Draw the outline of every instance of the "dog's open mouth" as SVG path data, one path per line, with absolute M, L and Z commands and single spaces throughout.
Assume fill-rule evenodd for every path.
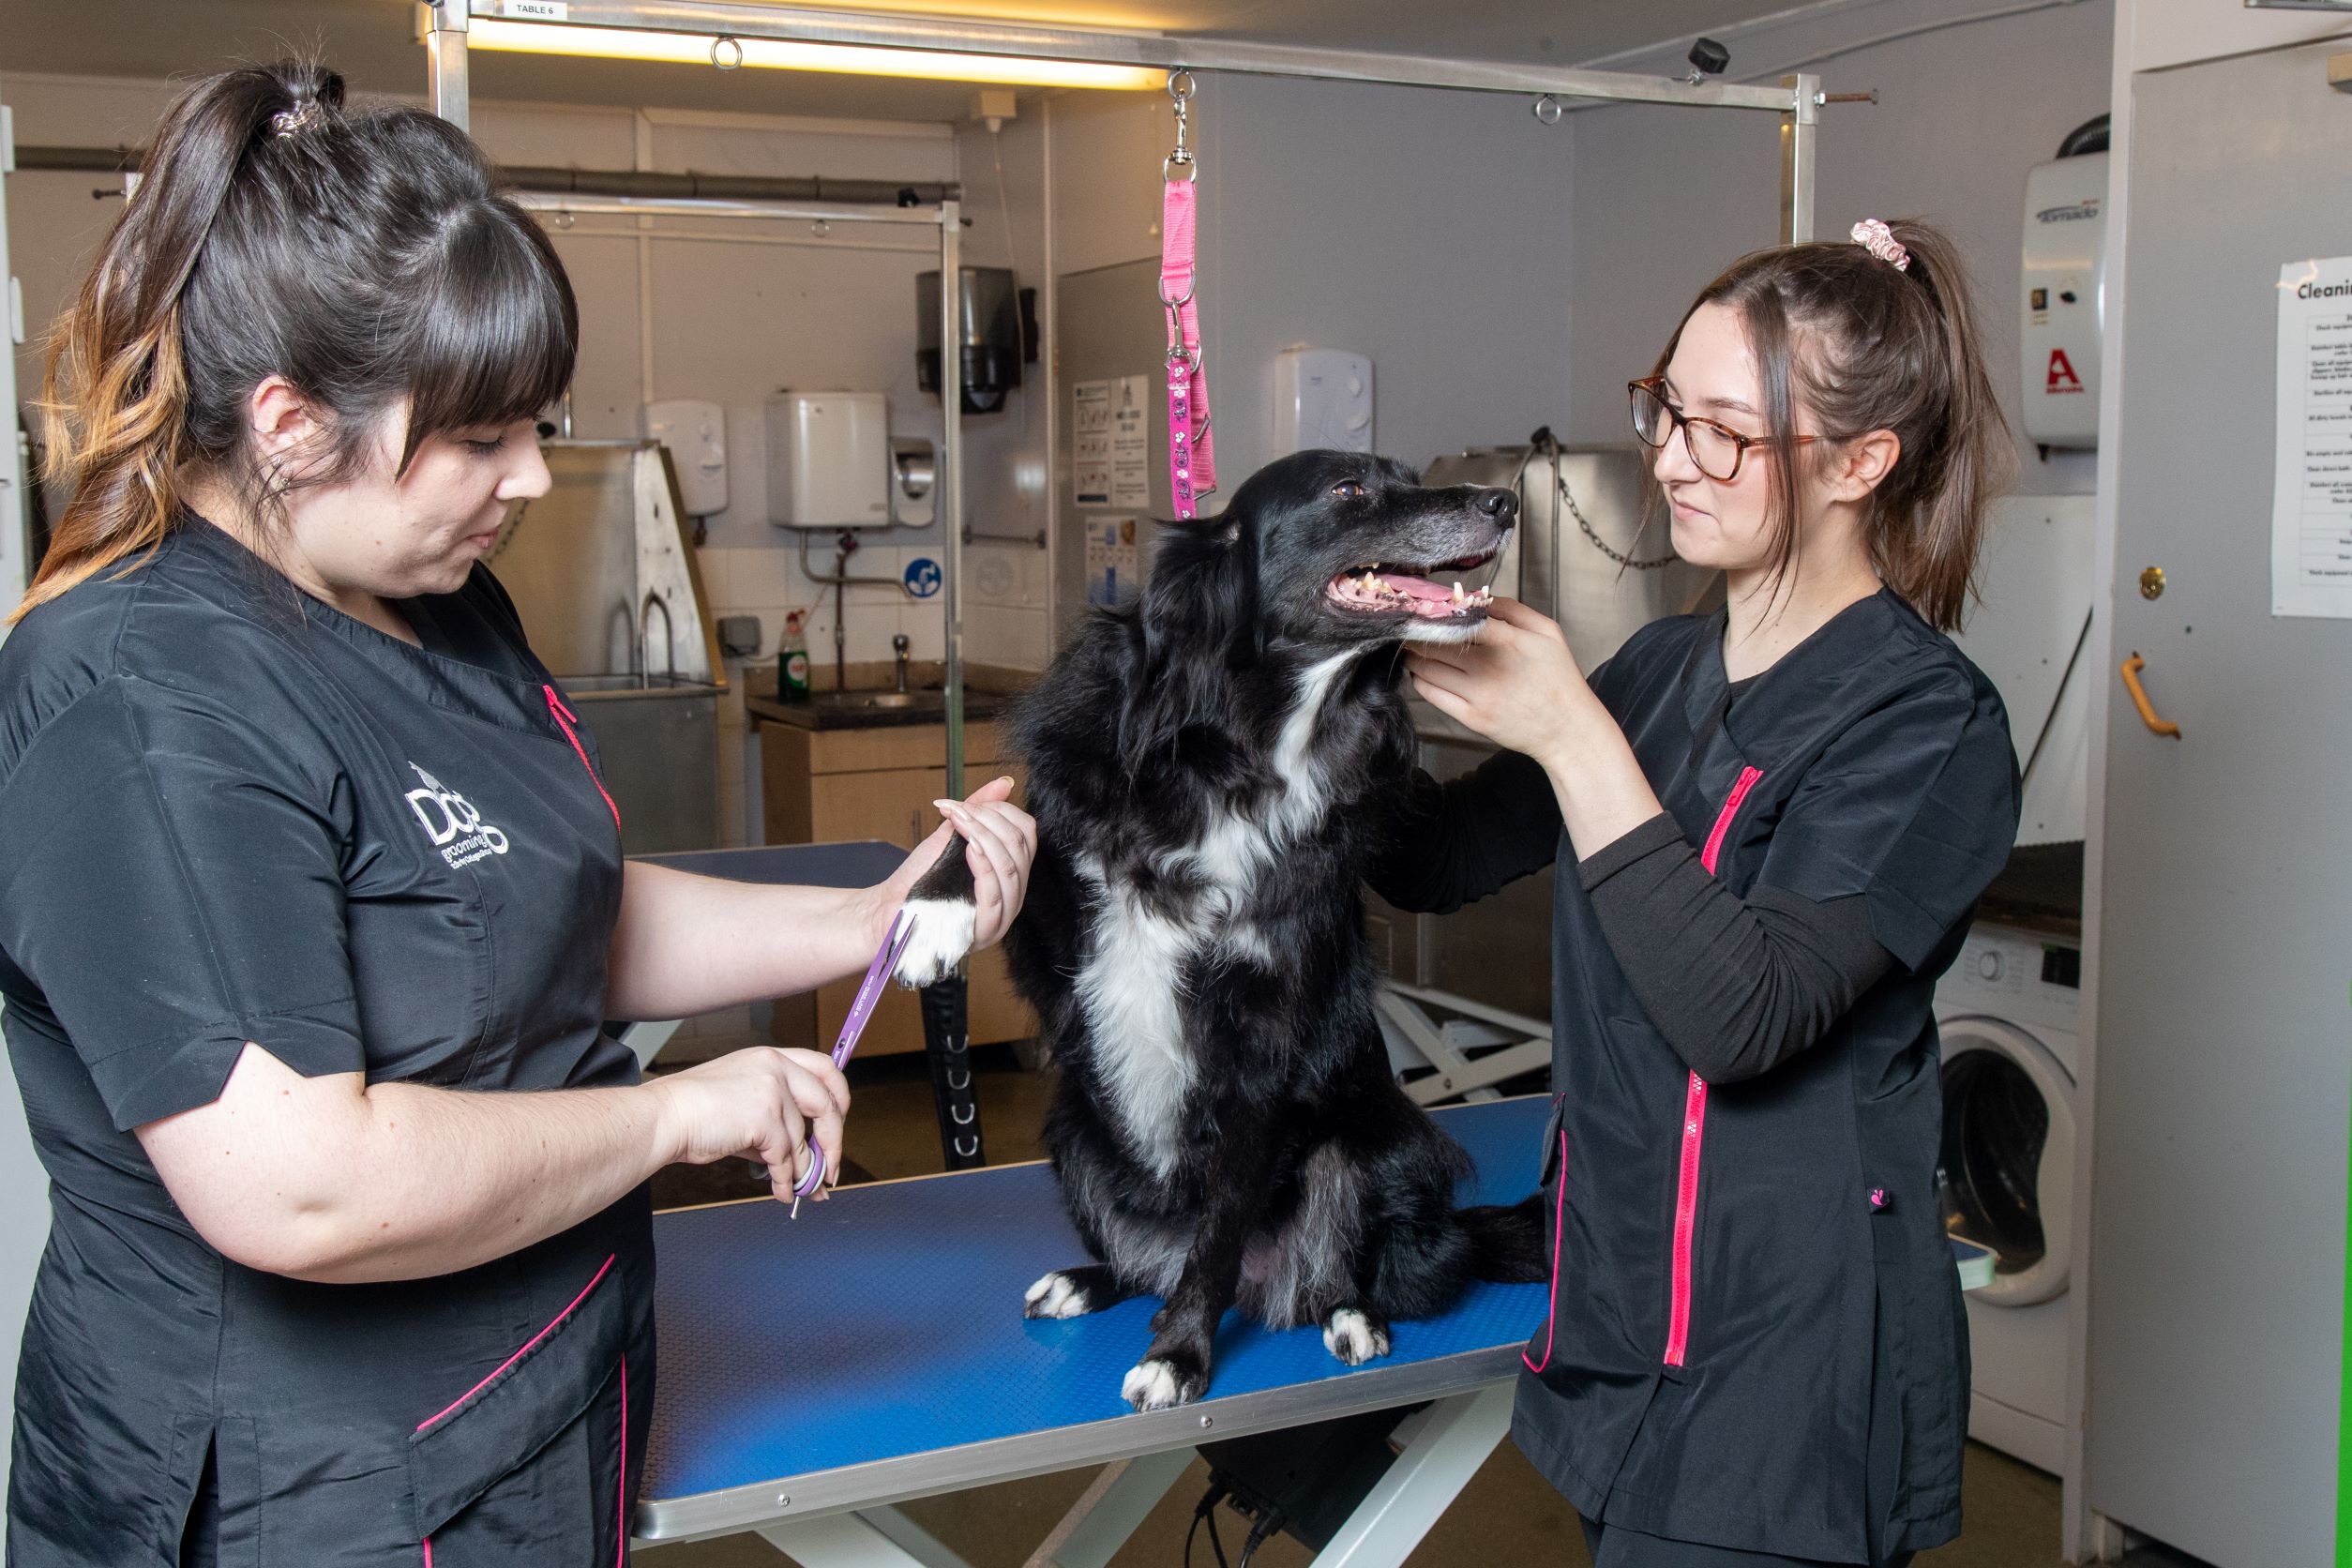
M 1460 577 L 1482 570 L 1495 559 L 1495 552 L 1489 551 L 1430 566 L 1371 563 L 1356 566 L 1334 578 L 1326 589 L 1326 598 L 1334 605 L 1351 611 L 1405 612 L 1421 619 L 1443 620 L 1485 610 L 1494 598 L 1485 587 L 1466 588 Z

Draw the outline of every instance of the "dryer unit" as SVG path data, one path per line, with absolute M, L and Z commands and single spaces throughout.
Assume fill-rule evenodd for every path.
M 1973 1367 L 1969 1436 L 2051 1472 L 2060 1470 L 2066 1427 L 2068 1288 L 2073 1249 L 2071 1232 L 2077 1106 L 2079 945 L 2072 942 L 1980 922 L 1937 989 L 1936 1010 L 1941 1038 L 1944 1122 L 1939 1163 L 1947 1224 L 1952 1231 L 1992 1248 L 1998 1261 L 1995 1281 L 1967 1296 Z

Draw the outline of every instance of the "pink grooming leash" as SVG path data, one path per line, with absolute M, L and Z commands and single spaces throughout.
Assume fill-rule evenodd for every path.
M 1163 257 L 1158 294 L 1168 316 L 1168 384 L 1170 492 L 1178 520 L 1196 518 L 1198 498 L 1215 490 L 1214 457 L 1197 298 L 1198 270 L 1196 237 L 1199 161 L 1187 149 L 1188 103 L 1196 89 L 1189 71 L 1171 71 L 1168 83 L 1176 116 L 1176 147 L 1164 163 Z
M 902 910 L 897 914 L 856 994 L 832 1054 L 836 1068 L 845 1068 L 881 998 L 886 979 L 895 969 L 912 937 L 915 921 Z M 795 1188 L 792 1214 L 795 1219 L 802 1200 L 816 1192 L 825 1180 L 827 1163 L 822 1149 L 818 1149 L 809 1169 Z

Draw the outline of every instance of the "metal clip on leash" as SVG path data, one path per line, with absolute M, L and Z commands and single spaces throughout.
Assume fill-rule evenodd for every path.
M 1168 87 L 1176 117 L 1176 148 L 1164 161 L 1163 255 L 1158 295 L 1168 318 L 1168 444 L 1171 500 L 1179 521 L 1196 517 L 1198 498 L 1215 490 L 1214 459 L 1196 295 L 1198 279 L 1196 235 L 1199 163 L 1188 148 L 1188 106 L 1197 87 L 1190 72 L 1180 69 L 1170 72 Z

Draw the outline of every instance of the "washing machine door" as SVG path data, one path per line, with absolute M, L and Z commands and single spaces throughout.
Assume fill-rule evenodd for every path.
M 1941 1021 L 1943 1122 L 1939 1166 L 1947 1227 L 1954 1233 L 1991 1248 L 1997 1257 L 1994 1282 L 1971 1293 L 1972 1301 L 2019 1307 L 2052 1299 L 2066 1290 L 2071 1265 L 2072 1189 L 2074 1168 L 2073 1081 L 2058 1059 L 2030 1034 L 2003 1020 L 1970 1015 Z

